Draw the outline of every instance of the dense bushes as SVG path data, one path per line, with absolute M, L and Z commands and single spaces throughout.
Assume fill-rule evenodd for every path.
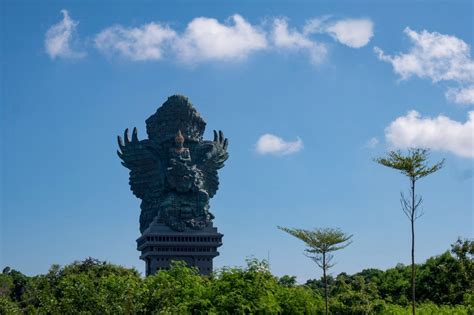
M 418 314 L 474 314 L 474 242 L 467 240 L 458 240 L 452 247 L 451 253 L 448 251 L 438 256 L 429 258 L 425 263 L 416 265 L 416 272 L 417 302 L 419 303 Z M 388 314 L 408 314 L 411 293 L 410 276 L 410 267 L 399 263 L 396 267 L 383 271 L 375 269 L 367 269 L 353 275 L 342 273 L 335 278 L 329 278 L 332 299 L 331 303 L 333 312 L 337 314 L 371 314 L 375 313 Z M 321 294 L 323 290 L 323 280 L 309 280 L 306 284 Z
M 228 314 L 250 313 L 287 314 L 317 314 L 322 307 L 321 297 L 314 291 L 305 286 L 286 286 L 278 284 L 278 279 L 271 275 L 265 262 L 249 259 L 247 268 L 225 268 L 210 277 L 199 276 L 196 269 L 188 268 L 181 262 L 174 262 L 171 269 L 143 279 L 136 271 L 90 259 L 61 268 L 53 266 L 47 274 L 29 278 L 14 270 L 5 270 L 0 276 L 0 314 L 32 313 L 30 314 L 71 314 L 80 312 L 84 314 L 148 314 L 158 312 L 164 314 L 207 314 L 211 313 Z
M 135 269 L 128 269 L 92 259 L 88 259 L 61 268 L 54 264 L 46 275 L 28 277 L 17 271 L 6 268 L 0 276 L 0 314 L 71 314 L 75 313 L 90 314 L 240 314 L 248 313 L 269 314 L 323 314 L 322 280 L 310 280 L 304 285 L 298 285 L 293 277 L 287 276 L 276 278 L 268 270 L 268 264 L 250 258 L 247 268 L 225 268 L 208 277 L 199 276 L 197 270 L 185 267 L 182 262 L 175 262 L 170 270 L 162 271 L 153 276 L 142 278 Z M 473 243 L 466 241 L 458 241 L 451 251 L 429 259 L 423 264 L 417 266 L 418 314 L 474 314 L 473 299 Z M 334 314 L 408 314 L 410 310 L 408 305 L 410 296 L 409 267 L 398 265 L 386 271 L 368 269 L 354 275 L 340 274 L 329 281 L 331 292 L 330 310 Z

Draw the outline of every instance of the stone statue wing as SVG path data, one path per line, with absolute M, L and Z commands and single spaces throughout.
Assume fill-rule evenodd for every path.
M 224 162 L 228 159 L 228 154 L 227 150 L 228 144 L 228 138 L 227 140 L 221 130 L 218 132 L 214 131 L 214 141 L 204 141 L 199 145 L 193 158 L 198 168 L 202 171 L 204 179 L 203 188 L 208 192 L 210 199 L 214 196 L 218 189 L 219 183 L 218 173 L 217 171 L 224 166 Z
M 160 159 L 155 156 L 151 151 L 152 147 L 149 140 L 138 140 L 137 129 L 134 127 L 132 134 L 132 139 L 130 140 L 128 136 L 128 129 L 125 130 L 123 142 L 120 136 L 118 136 L 118 140 L 119 150 L 117 152 L 118 156 L 123 160 L 122 165 L 130 170 L 129 184 L 134 195 L 142 200 L 148 193 L 155 192 L 161 192 L 164 187 L 164 170 L 162 169 Z

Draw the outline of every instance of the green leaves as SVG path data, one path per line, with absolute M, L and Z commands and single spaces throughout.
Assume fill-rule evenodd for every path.
M 319 280 L 308 281 L 307 285 L 299 285 L 292 276 L 276 277 L 270 273 L 267 262 L 251 258 L 246 268 L 223 268 L 209 277 L 200 276 L 195 269 L 186 267 L 183 262 L 175 262 L 170 270 L 163 270 L 153 276 L 142 278 L 134 270 L 90 259 L 63 267 L 53 266 L 47 274 L 29 277 L 17 271 L 7 269 L 0 276 L 0 314 L 250 314 L 322 314 L 324 307 L 322 292 L 323 282 Z M 418 314 L 472 314 L 472 309 L 474 275 L 471 271 L 473 258 L 469 252 L 473 245 L 472 240 L 460 240 L 453 245 L 453 255 L 448 252 L 429 259 L 423 264 L 417 265 L 419 294 Z M 334 279 L 329 276 L 331 291 L 331 310 L 333 314 L 407 314 L 410 293 L 409 266 L 399 265 L 386 271 L 368 269 L 354 275 L 340 274 Z
M 415 181 L 437 171 L 443 167 L 444 159 L 443 160 L 432 165 L 428 165 L 427 162 L 429 155 L 429 150 L 420 148 L 412 148 L 408 150 L 407 155 L 403 155 L 400 151 L 392 151 L 388 153 L 388 157 L 378 158 L 374 161 L 384 166 L 398 170 L 412 180 Z
M 327 253 L 339 250 L 349 246 L 352 242 L 351 240 L 352 236 L 345 233 L 339 229 L 331 228 L 317 228 L 313 230 L 308 230 L 302 229 L 281 227 L 279 226 L 278 228 L 283 231 L 284 231 L 305 242 L 308 247 L 306 250 L 309 253 L 316 254 L 320 254 Z
M 34 277 L 27 277 L 14 270 L 6 270 L 0 277 L 0 314 L 157 314 L 317 314 L 322 306 L 320 296 L 307 287 L 295 285 L 291 287 L 280 285 L 277 278 L 270 273 L 267 262 L 252 258 L 247 260 L 248 266 L 244 268 L 225 268 L 208 277 L 201 276 L 195 268 L 190 268 L 182 261 L 173 262 L 170 270 L 163 270 L 152 276 L 142 278 L 133 270 L 91 259 L 74 263 L 63 268 L 54 265 L 47 274 Z M 17 293 L 18 289 L 13 283 L 22 278 L 21 294 Z
M 313 230 L 309 230 L 281 227 L 278 228 L 300 239 L 305 242 L 308 248 L 305 251 L 307 256 L 313 260 L 323 271 L 323 276 L 325 284 L 325 314 L 329 314 L 329 308 L 328 304 L 329 300 L 327 277 L 326 273 L 328 269 L 335 265 L 331 263 L 333 257 L 330 253 L 344 248 L 351 244 L 352 235 L 347 235 L 339 229 L 329 228 L 317 228 Z

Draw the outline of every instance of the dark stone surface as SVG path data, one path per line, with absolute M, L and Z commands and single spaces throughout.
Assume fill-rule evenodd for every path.
M 151 275 L 160 270 L 169 269 L 172 261 L 177 260 L 185 261 L 190 266 L 197 268 L 201 274 L 206 275 L 210 274 L 213 270 L 213 258 L 219 255 L 218 249 L 222 244 L 222 234 L 218 233 L 217 228 L 210 222 L 205 228 L 199 229 L 187 229 L 184 231 L 175 231 L 165 224 L 157 222 L 157 217 L 149 226 L 137 240 L 137 249 L 142 252 L 140 258 L 146 263 L 146 276 Z
M 228 141 L 221 132 L 214 131 L 214 141 L 202 140 L 206 123 L 185 96 L 175 95 L 170 97 L 156 112 L 146 120 L 148 139 L 138 140 L 136 127 L 133 131 L 129 140 L 128 129 L 125 130 L 124 139 L 118 137 L 119 150 L 117 152 L 124 166 L 130 170 L 130 179 L 129 183 L 132 191 L 141 200 L 140 231 L 144 232 L 155 218 L 156 223 L 166 225 L 175 231 L 196 230 L 201 230 L 207 227 L 214 217 L 209 211 L 209 201 L 217 192 L 219 183 L 217 170 L 222 168 L 228 157 L 227 149 Z

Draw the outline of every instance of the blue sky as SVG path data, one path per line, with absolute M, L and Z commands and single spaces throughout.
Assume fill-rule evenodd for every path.
M 244 1 L 224 4 L 210 1 L 198 2 L 121 1 L 114 5 L 108 2 L 67 1 L 2 1 L 1 8 L 1 240 L 0 263 L 30 274 L 45 273 L 52 263 L 66 264 L 90 256 L 145 271 L 134 241 L 138 238 L 139 202 L 128 189 L 128 174 L 116 155 L 116 137 L 126 128 L 137 127 L 140 140 L 145 137 L 145 121 L 171 94 L 186 94 L 207 122 L 206 138 L 212 138 L 212 129 L 222 129 L 230 141 L 230 158 L 220 173 L 220 189 L 210 203 L 217 227 L 224 235 L 224 243 L 215 262 L 216 267 L 243 265 L 246 257 L 270 258 L 271 268 L 276 275 L 292 274 L 301 281 L 322 275 L 313 262 L 302 255 L 304 244 L 277 229 L 278 225 L 306 228 L 319 227 L 338 227 L 354 235 L 353 245 L 336 254 L 333 273 L 353 273 L 369 267 L 388 268 L 399 262 L 410 263 L 409 223 L 400 209 L 398 195 L 409 186 L 403 175 L 375 164 L 372 160 L 393 148 L 420 146 L 432 148 L 431 161 L 447 158 L 444 170 L 419 181 L 419 193 L 424 196 L 425 215 L 417 222 L 417 262 L 443 252 L 459 237 L 472 237 L 473 226 L 474 90 L 474 63 L 470 54 L 473 41 L 473 3 L 468 1 L 420 2 L 260 2 Z

